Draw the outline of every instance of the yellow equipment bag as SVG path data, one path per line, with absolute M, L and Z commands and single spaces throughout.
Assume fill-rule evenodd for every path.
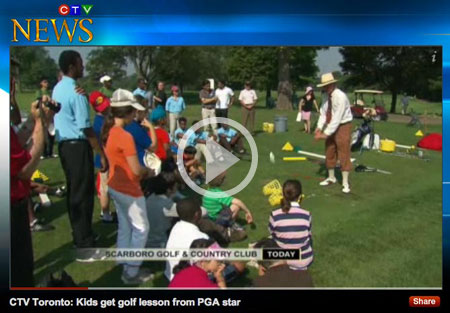
M 283 197 L 282 193 L 280 193 L 276 192 L 278 193 L 273 193 L 269 198 L 269 202 L 271 206 L 277 206 L 281 205 L 281 200 L 282 202 Z
M 380 150 L 384 152 L 394 152 L 396 147 L 396 142 L 391 140 L 385 139 L 384 139 L 380 141 Z
M 277 180 L 273 180 L 264 186 L 262 190 L 264 195 L 268 196 L 275 193 L 282 193 L 282 188 L 281 183 Z

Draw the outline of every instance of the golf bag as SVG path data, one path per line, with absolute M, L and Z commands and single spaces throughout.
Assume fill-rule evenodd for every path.
M 353 133 L 352 135 L 351 148 L 352 151 L 356 151 L 360 149 L 361 149 L 363 142 L 364 138 L 368 135 L 370 135 L 369 143 L 369 147 L 373 147 L 374 135 L 373 128 L 371 119 L 364 119 L 364 120 L 363 124 L 358 127 Z
M 372 150 L 379 150 L 380 148 L 380 138 L 378 134 L 371 133 L 369 134 L 368 134 L 364 137 L 361 149 Z

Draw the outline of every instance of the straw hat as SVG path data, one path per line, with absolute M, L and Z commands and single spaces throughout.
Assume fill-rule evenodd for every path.
M 332 73 L 326 73 L 321 76 L 321 83 L 316 86 L 319 87 L 323 87 L 330 84 L 337 82 L 337 81 L 334 77 Z

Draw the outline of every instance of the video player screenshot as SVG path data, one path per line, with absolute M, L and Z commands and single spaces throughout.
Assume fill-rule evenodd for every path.
M 446 197 L 450 174 L 446 161 L 445 109 L 448 101 L 449 23 L 450 5 L 444 2 L 364 2 L 230 1 L 226 3 L 186 0 L 118 2 L 114 1 L 3 3 L 2 18 L 0 95 L 4 114 L 0 115 L 3 138 L 1 199 L 2 299 L 5 311 L 147 311 L 184 311 L 192 308 L 208 311 L 260 312 L 292 308 L 310 311 L 330 310 L 365 311 L 370 309 L 421 312 L 445 311 L 448 307 L 449 245 L 449 209 Z

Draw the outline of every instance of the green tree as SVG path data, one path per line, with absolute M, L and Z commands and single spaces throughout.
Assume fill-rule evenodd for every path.
M 113 80 L 115 82 L 122 80 L 126 75 L 125 69 L 127 64 L 126 56 L 122 48 L 118 47 L 101 47 L 91 51 L 87 57 L 86 70 L 88 73 L 88 78 L 90 83 L 98 84 L 99 78 L 106 74 L 110 76 Z
M 356 86 L 363 84 L 367 87 L 378 87 L 389 91 L 392 95 L 390 112 L 395 113 L 396 109 L 397 97 L 399 93 L 406 93 L 433 100 L 437 100 L 432 98 L 440 95 L 442 87 L 435 83 L 441 74 L 442 54 L 442 49 L 439 47 L 372 47 L 368 48 L 356 47 L 346 47 L 339 50 L 343 54 L 344 61 L 340 64 L 344 73 L 350 75 L 347 82 Z
M 20 90 L 27 89 L 38 89 L 41 78 L 47 78 L 51 86 L 55 85 L 57 81 L 58 71 L 58 67 L 54 60 L 49 55 L 47 50 L 43 47 L 28 47 L 16 46 L 11 48 L 11 56 L 15 57 L 20 62 L 19 71 L 20 73 L 18 82 Z
M 266 90 L 266 97 L 268 100 L 271 95 L 271 90 L 278 89 L 278 95 L 277 108 L 282 109 L 292 109 L 293 84 L 302 87 L 309 83 L 313 82 L 318 71 L 315 61 L 318 48 L 304 47 L 236 47 L 231 49 L 228 58 L 228 73 L 232 82 L 242 87 L 244 80 L 251 80 L 258 89 Z
M 160 47 L 155 57 L 155 76 L 158 80 L 162 80 L 171 84 L 177 84 L 182 90 L 187 86 L 193 88 L 201 88 L 201 82 L 207 78 L 211 78 L 222 79 L 225 74 L 223 62 L 224 58 L 225 48 L 219 47 Z
M 156 56 L 159 51 L 159 47 L 134 46 L 135 47 L 121 47 L 124 54 L 127 58 L 133 65 L 136 73 L 138 77 L 143 78 L 147 80 L 148 84 L 155 80 L 156 74 Z
M 277 61 L 277 47 L 232 47 L 227 52 L 227 68 L 228 78 L 232 87 L 235 88 L 242 88 L 245 81 L 247 80 L 251 81 L 256 89 L 266 90 L 266 97 L 269 98 L 272 90 L 277 88 L 277 72 L 278 68 Z

